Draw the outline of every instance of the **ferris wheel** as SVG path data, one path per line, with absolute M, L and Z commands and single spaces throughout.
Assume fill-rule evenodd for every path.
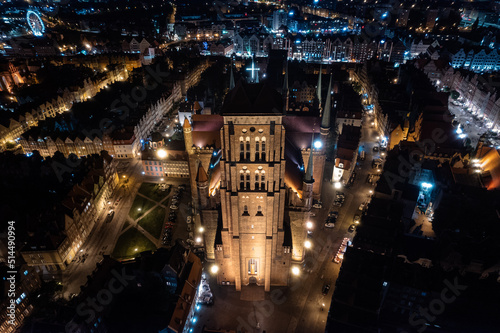
M 38 37 L 42 36 L 45 31 L 45 27 L 43 22 L 41 18 L 37 12 L 30 10 L 28 10 L 26 17 L 28 24 L 30 28 L 33 33 L 33 35 Z

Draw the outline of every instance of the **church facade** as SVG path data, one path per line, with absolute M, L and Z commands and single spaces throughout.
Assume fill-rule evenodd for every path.
M 271 286 L 285 286 L 289 284 L 292 266 L 304 260 L 304 246 L 307 236 L 306 224 L 314 199 L 319 199 L 321 192 L 320 184 L 325 162 L 325 152 L 316 141 L 325 139 L 321 133 L 321 121 L 318 117 L 286 116 L 282 94 L 262 83 L 250 84 L 240 81 L 227 95 L 220 115 L 193 115 L 191 124 L 187 120 L 184 124 L 184 133 L 189 159 L 193 198 L 200 214 L 208 260 L 218 266 L 217 283 L 234 285 L 237 291 L 244 285 L 257 284 L 269 291 Z

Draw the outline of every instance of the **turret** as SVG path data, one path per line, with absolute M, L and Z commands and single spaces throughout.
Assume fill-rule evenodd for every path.
M 288 110 L 289 102 L 289 98 L 288 79 L 288 60 L 286 60 L 285 73 L 282 91 L 282 93 L 284 100 L 284 115 Z
M 322 64 L 320 64 L 320 66 L 318 78 L 316 93 L 319 104 L 319 108 L 321 109 L 322 100 L 321 98 L 322 74 Z
M 185 145 L 185 148 L 188 154 L 193 154 L 192 148 L 193 144 L 192 135 L 192 128 L 187 117 L 184 118 L 183 129 Z
M 327 136 L 329 133 L 330 129 L 330 125 L 331 101 L 332 79 L 333 74 L 330 74 L 329 86 L 328 87 L 325 105 L 322 116 L 321 127 L 321 135 Z
M 314 182 L 313 175 L 313 162 L 314 140 L 314 133 L 312 137 L 309 159 L 308 163 L 304 177 L 303 184 L 303 194 L 304 206 L 306 210 L 310 210 L 312 206 L 313 198 L 313 186 Z
M 199 209 L 203 209 L 207 208 L 208 204 L 209 195 L 208 186 L 208 177 L 201 163 L 202 162 L 199 162 L 197 174 L 196 179 L 196 183 L 199 201 Z
M 233 65 L 231 62 L 230 68 L 231 66 L 230 71 L 230 77 L 229 88 L 230 90 L 234 89 L 235 85 L 235 83 L 233 71 Z

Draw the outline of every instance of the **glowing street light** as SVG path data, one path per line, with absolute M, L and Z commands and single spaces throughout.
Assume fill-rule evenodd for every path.
M 201 243 L 202 242 L 202 238 L 200 237 L 198 237 L 195 239 L 196 243 Z
M 217 265 L 212 265 L 210 269 L 211 273 L 215 274 L 217 273 L 219 269 Z
M 307 229 L 312 229 L 313 225 L 314 224 L 310 221 L 309 220 L 306 224 Z
M 306 240 L 304 244 L 304 245 L 306 249 L 310 249 L 312 247 L 312 243 L 308 240 Z
M 342 188 L 342 184 L 340 182 L 336 182 L 334 185 L 335 189 L 341 189 Z
M 204 227 L 200 227 L 199 230 L 200 233 L 203 233 L 204 231 Z
M 314 148 L 317 149 L 321 149 L 323 144 L 320 140 L 316 140 L 313 145 L 314 145 Z
M 300 273 L 300 269 L 296 266 L 295 265 L 292 269 L 292 271 L 293 275 L 298 276 Z
M 167 155 L 167 151 L 164 149 L 159 149 L 157 152 L 157 156 L 161 159 L 165 158 Z

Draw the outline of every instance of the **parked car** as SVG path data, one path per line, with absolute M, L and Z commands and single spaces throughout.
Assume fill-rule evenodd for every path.
M 379 147 L 378 146 L 374 146 L 373 148 L 373 152 L 378 152 L 379 151 Z
M 318 209 L 322 208 L 322 204 L 321 201 L 317 201 L 317 202 L 313 204 L 313 208 L 318 208 Z
M 348 229 L 348 232 L 354 232 L 356 228 L 356 225 L 355 224 L 351 224 Z
M 361 203 L 358 209 L 361 211 L 364 211 L 366 208 L 368 204 L 368 202 L 364 201 L 366 202 Z
M 171 211 L 172 210 L 177 210 L 178 208 L 179 207 L 173 204 L 170 206 Z
M 325 225 L 326 228 L 333 228 L 335 227 L 335 223 L 331 222 L 326 222 Z
M 309 214 L 310 217 L 314 217 L 317 215 L 315 213 L 311 212 Z
M 360 220 L 360 216 L 359 214 L 355 214 L 353 220 L 353 221 L 355 224 L 359 224 Z
M 330 285 L 329 284 L 325 284 L 322 289 L 322 295 L 327 295 L 330 289 Z
M 329 217 L 333 217 L 338 218 L 339 214 L 338 211 L 330 211 L 328 215 Z
M 189 215 L 186 219 L 186 223 L 189 224 L 192 222 L 192 217 L 190 216 Z

